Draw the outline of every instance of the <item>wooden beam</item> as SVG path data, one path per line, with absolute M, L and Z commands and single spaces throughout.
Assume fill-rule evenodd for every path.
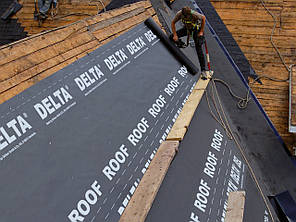
M 179 143 L 178 141 L 164 141 L 160 146 L 155 156 L 143 177 L 141 181 L 119 221 L 120 222 L 144 222 L 147 215 L 151 207 L 157 193 L 161 184 L 172 161 L 176 153 Z
M 243 222 L 243 218 L 245 201 L 245 191 L 238 191 L 234 192 L 231 192 L 229 193 L 227 210 L 226 213 L 225 222 Z
M 210 80 L 210 79 L 205 80 L 199 79 L 184 106 L 181 112 L 168 135 L 167 140 L 175 140 L 182 141 L 184 137 L 196 109 L 199 104 L 201 99 L 208 84 Z
M 105 28 L 109 26 L 127 19 L 135 16 L 144 12 L 145 12 L 145 8 L 144 7 L 140 7 L 135 9 L 120 15 L 109 19 L 104 20 L 95 24 L 88 26 L 88 30 L 91 32 L 93 32 L 97 30 Z

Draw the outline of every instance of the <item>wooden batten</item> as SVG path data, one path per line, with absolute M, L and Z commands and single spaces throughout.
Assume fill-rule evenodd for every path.
M 273 19 L 270 14 L 266 11 L 261 2 L 256 0 L 231 0 L 227 1 L 223 0 L 210 0 L 219 15 L 253 67 L 257 75 L 265 75 L 272 78 L 284 80 L 289 80 L 289 73 L 283 64 L 276 51 L 272 45 L 270 39 L 274 23 Z M 294 135 L 289 132 L 289 81 L 283 81 L 279 82 L 264 78 L 261 80 L 263 84 L 255 83 L 250 86 L 277 130 L 279 132 L 290 151 L 293 152 L 294 139 Z M 275 31 L 272 39 L 282 55 L 287 66 L 291 64 L 295 64 L 296 46 L 296 25 L 295 21 L 296 17 L 296 5 L 295 1 L 285 0 L 265 0 L 265 5 L 276 17 L 277 22 Z M 250 83 L 254 80 L 249 79 Z
M 121 34 L 129 30 L 151 16 L 159 23 L 155 16 L 155 13 L 149 1 L 143 1 L 81 20 L 69 25 L 51 30 L 31 36 L 14 43 L 0 47 L 0 72 L 3 73 L 0 77 L 0 104 L 21 92 L 32 85 L 75 61 Z
M 203 80 L 200 78 L 194 87 L 183 108 L 172 128 L 166 139 L 169 140 L 178 141 L 182 141 L 186 133 L 190 123 L 192 119 L 196 109 L 198 106 L 205 91 L 210 80 L 211 79 Z
M 119 222 L 144 222 L 147 215 L 150 209 L 158 191 L 163 180 L 173 159 L 176 154 L 178 148 L 179 142 L 177 141 L 164 141 L 160 146 L 155 156 L 149 166 L 142 179 L 120 219 Z
M 243 222 L 244 209 L 245 203 L 245 195 L 246 195 L 245 191 L 237 191 L 235 192 L 230 192 L 229 195 L 228 200 L 228 204 L 226 212 L 225 222 Z

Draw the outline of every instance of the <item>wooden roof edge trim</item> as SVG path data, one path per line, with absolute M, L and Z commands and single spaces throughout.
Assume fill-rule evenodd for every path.
M 133 4 L 126 5 L 117 9 L 115 9 L 105 12 L 101 14 L 88 17 L 77 21 L 70 24 L 59 27 L 49 30 L 36 34 L 33 35 L 19 40 L 8 44 L 6 45 L 0 46 L 0 50 L 11 47 L 17 44 L 33 39 L 44 35 L 52 32 L 66 28 L 76 24 L 83 23 L 87 22 L 87 21 L 92 19 L 96 17 L 100 17 L 105 15 L 112 14 L 117 11 L 131 7 L 133 7 L 139 5 L 143 5 L 145 9 L 151 7 L 150 1 L 146 0 L 145 1 L 141 1 Z

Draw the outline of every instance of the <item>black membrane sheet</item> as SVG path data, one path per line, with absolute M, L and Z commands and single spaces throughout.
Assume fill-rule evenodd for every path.
M 204 96 L 194 116 L 187 133 L 179 147 L 179 152 L 169 169 L 146 220 L 147 222 L 158 221 L 188 221 L 201 222 L 224 221 L 226 213 L 228 196 L 230 192 L 241 190 L 246 191 L 246 197 L 244 215 L 244 221 L 271 221 L 268 210 L 257 187 L 255 182 L 252 178 L 248 167 L 234 141 L 229 138 L 224 130 L 221 126 L 212 116 L 209 111 L 207 100 Z
M 25 221 L 117 221 L 125 208 L 158 148 L 167 135 L 197 79 L 187 72 L 186 68 L 173 57 L 159 40 L 143 23 L 135 28 L 73 63 L 6 102 L 0 105 L 0 206 L 1 210 L 0 221 L 14 222 Z

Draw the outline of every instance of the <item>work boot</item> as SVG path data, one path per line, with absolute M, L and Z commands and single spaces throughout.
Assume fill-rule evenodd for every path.
M 207 75 L 205 70 L 201 71 L 201 78 L 202 80 L 206 80 L 207 79 Z
M 48 16 L 46 14 L 42 13 L 40 13 L 39 17 L 40 15 L 40 19 L 45 20 Z

